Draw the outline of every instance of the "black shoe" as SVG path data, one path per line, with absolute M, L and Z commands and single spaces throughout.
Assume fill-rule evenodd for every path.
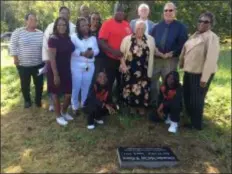
M 32 102 L 25 102 L 24 104 L 24 108 L 30 108 L 32 104 L 30 103 Z

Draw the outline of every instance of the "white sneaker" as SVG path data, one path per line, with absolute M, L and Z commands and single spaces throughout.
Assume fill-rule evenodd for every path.
M 49 111 L 52 112 L 54 111 L 54 106 L 53 105 L 49 105 Z
M 58 124 L 64 126 L 68 124 L 68 122 L 63 118 L 65 117 L 59 116 L 61 117 L 57 117 L 56 120 Z
M 169 127 L 168 131 L 172 133 L 176 133 L 178 128 L 178 123 L 176 122 L 171 121 L 170 127 Z
M 95 128 L 95 125 L 89 125 L 86 127 L 90 130 Z
M 165 119 L 165 124 L 171 124 L 171 121 L 169 115 L 168 116 L 166 120 Z
M 72 116 L 67 113 L 63 114 L 65 113 L 61 113 L 61 114 L 64 118 L 66 121 L 70 121 L 74 119 Z
M 95 118 L 95 122 L 99 124 L 104 124 L 104 121 L 102 120 L 96 120 Z

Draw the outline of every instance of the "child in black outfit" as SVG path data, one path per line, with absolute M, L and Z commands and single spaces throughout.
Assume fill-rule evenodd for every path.
M 165 78 L 164 84 L 160 87 L 160 91 L 158 101 L 158 109 L 150 114 L 150 120 L 156 122 L 156 121 L 165 120 L 165 124 L 170 124 L 168 131 L 176 134 L 178 126 L 178 123 L 180 119 L 180 113 L 182 110 L 182 87 L 179 81 L 179 76 L 178 72 L 174 71 L 173 71 L 168 74 Z
M 102 117 L 108 114 L 112 114 L 116 113 L 116 109 L 120 109 L 111 103 L 111 102 L 109 99 L 109 93 L 107 85 L 108 84 L 108 80 L 106 75 L 104 72 L 100 72 L 96 77 L 96 82 L 92 85 L 92 89 L 89 92 L 89 94 L 84 104 L 84 111 L 88 116 L 87 120 L 88 124 L 87 128 L 89 129 L 93 129 L 95 128 L 94 121 L 99 124 L 104 124 L 104 122 L 102 119 Z

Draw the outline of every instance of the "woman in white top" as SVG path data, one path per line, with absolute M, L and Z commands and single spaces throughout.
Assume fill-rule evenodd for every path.
M 99 51 L 97 41 L 95 36 L 91 36 L 88 21 L 84 18 L 78 18 L 76 24 L 76 33 L 71 36 L 72 41 L 75 46 L 75 50 L 72 55 L 71 62 L 72 84 L 72 96 L 71 100 L 72 104 L 72 108 L 74 112 L 76 115 L 79 108 L 80 107 L 82 107 L 87 97 L 90 86 L 95 69 L 94 63 L 95 59 L 95 56 L 98 55 Z M 79 104 L 78 98 L 80 90 L 81 90 L 81 104 Z

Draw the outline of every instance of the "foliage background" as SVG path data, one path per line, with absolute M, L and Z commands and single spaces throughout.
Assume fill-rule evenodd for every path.
M 38 29 L 45 30 L 46 26 L 53 21 L 58 17 L 58 11 L 60 6 L 64 5 L 70 8 L 71 12 L 71 21 L 75 24 L 76 19 L 79 15 L 79 7 L 83 4 L 89 5 L 92 11 L 99 11 L 102 16 L 103 21 L 113 15 L 113 6 L 116 1 L 1 1 L 1 33 L 8 31 L 12 31 L 18 27 L 22 26 L 24 23 L 24 17 L 27 13 L 31 11 L 36 13 L 39 19 L 39 24 Z M 227 36 L 231 36 L 231 14 L 232 1 L 186 1 L 188 0 L 181 1 L 173 0 L 177 7 L 177 19 L 181 21 L 185 24 L 188 29 L 189 33 L 193 33 L 195 30 L 197 19 L 200 14 L 205 11 L 210 11 L 214 13 L 216 18 L 216 24 L 213 30 L 222 38 L 224 38 Z M 151 11 L 150 17 L 151 21 L 160 22 L 164 4 L 168 1 L 122 1 L 127 7 L 128 20 L 130 20 L 137 17 L 137 13 L 136 10 L 139 4 L 143 2 L 147 3 L 150 7 Z

